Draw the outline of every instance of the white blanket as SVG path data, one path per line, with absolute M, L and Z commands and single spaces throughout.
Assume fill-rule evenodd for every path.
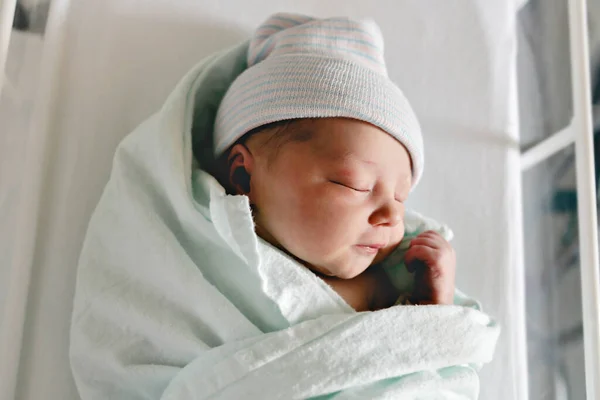
M 246 196 L 226 196 L 221 186 L 193 162 L 192 145 L 208 147 L 214 111 L 227 86 L 244 67 L 246 43 L 206 59 L 182 80 L 160 111 L 130 134 L 118 148 L 109 182 L 90 223 L 80 261 L 71 334 L 71 363 L 81 399 L 238 399 L 243 398 L 286 399 L 325 396 L 332 398 L 476 399 L 479 391 L 477 367 L 491 360 L 499 330 L 487 315 L 475 309 L 461 306 L 399 306 L 375 312 L 355 313 L 332 289 L 296 262 L 256 237 Z

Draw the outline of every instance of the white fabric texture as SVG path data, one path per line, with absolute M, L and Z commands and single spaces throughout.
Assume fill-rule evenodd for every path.
M 386 60 L 390 77 L 406 94 L 419 117 L 424 134 L 427 171 L 409 201 L 409 206 L 449 223 L 455 234 L 453 243 L 458 255 L 457 285 L 481 302 L 502 328 L 494 360 L 481 371 L 481 399 L 527 399 L 527 380 L 521 235 L 520 174 L 515 73 L 516 45 L 514 3 L 504 1 L 384 0 L 375 7 L 369 2 L 350 0 L 265 1 L 245 4 L 235 0 L 153 0 L 142 4 L 135 0 L 78 0 L 65 9 L 63 0 L 52 0 L 53 10 L 65 12 L 48 27 L 46 38 L 58 32 L 65 41 L 48 43 L 42 63 L 44 70 L 55 68 L 61 73 L 41 85 L 55 90 L 36 107 L 52 107 L 50 118 L 35 121 L 42 128 L 21 139 L 34 143 L 45 143 L 44 157 L 27 157 L 12 177 L 18 181 L 32 174 L 32 169 L 42 171 L 40 197 L 32 208 L 22 211 L 23 201 L 13 202 L 12 214 L 39 215 L 37 229 L 28 233 L 36 239 L 33 261 L 17 393 L 17 399 L 78 399 L 68 363 L 69 328 L 77 262 L 88 221 L 107 181 L 115 148 L 122 138 L 158 108 L 184 74 L 204 56 L 247 38 L 259 23 L 275 11 L 284 10 L 325 17 L 340 14 L 377 20 L 386 41 Z M 0 148 L 3 157 L 18 151 L 11 145 Z M 31 265 L 13 265 L 14 270 L 24 270 Z
M 367 398 L 442 399 L 477 399 L 479 392 L 478 367 L 491 360 L 500 329 L 485 313 L 461 306 L 397 306 L 375 312 L 355 313 L 332 289 L 302 266 L 257 238 L 247 196 L 228 196 L 212 176 L 192 165 L 192 119 L 196 136 L 211 135 L 211 130 L 200 131 L 196 128 L 211 125 L 195 119 L 206 116 L 207 105 L 217 103 L 220 91 L 246 54 L 247 44 L 207 58 L 182 80 L 160 111 L 137 128 L 117 149 L 111 176 L 88 228 L 79 265 L 71 334 L 71 357 L 73 371 L 82 400 L 114 398 L 141 399 L 299 399 L 328 395 L 332 398 L 346 398 L 359 389 Z

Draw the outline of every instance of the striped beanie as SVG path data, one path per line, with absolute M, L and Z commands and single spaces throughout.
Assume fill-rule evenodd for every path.
M 422 175 L 424 161 L 422 136 L 418 121 L 408 101 L 401 91 L 388 77 L 383 54 L 383 39 L 378 27 L 373 21 L 357 21 L 346 18 L 318 19 L 297 14 L 279 13 L 272 16 L 257 29 L 250 43 L 247 58 L 248 68 L 231 84 L 218 109 L 214 129 L 216 154 L 220 155 L 245 134 L 253 129 L 269 123 L 290 119 L 332 117 L 345 117 L 365 121 L 382 129 L 402 143 L 409 152 L 413 166 L 413 188 Z

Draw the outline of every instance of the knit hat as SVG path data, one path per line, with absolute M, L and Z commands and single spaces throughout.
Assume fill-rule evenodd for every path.
M 390 134 L 405 146 L 411 156 L 413 167 L 413 188 L 422 175 L 424 161 L 422 135 L 418 121 L 408 101 L 401 91 L 388 77 L 383 54 L 383 38 L 377 25 L 371 21 L 357 21 L 346 18 L 318 19 L 297 14 L 279 13 L 272 16 L 257 29 L 249 45 L 247 61 L 248 67 L 230 86 L 218 109 L 214 129 L 216 154 L 220 155 L 250 130 L 269 123 L 291 119 L 329 117 L 347 117 L 371 123 Z

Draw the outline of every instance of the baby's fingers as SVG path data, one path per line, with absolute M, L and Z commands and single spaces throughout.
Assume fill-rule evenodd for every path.
M 432 263 L 430 262 L 436 259 L 437 250 L 431 247 L 423 245 L 411 245 L 410 249 L 409 249 L 405 255 L 405 263 L 408 271 L 413 272 L 415 268 L 415 264 L 418 260 L 426 264 Z
M 429 236 L 419 236 L 413 239 L 412 239 L 410 243 L 410 247 L 417 246 L 417 245 L 426 246 L 436 249 L 441 249 L 442 245 L 443 247 L 443 242 L 442 242 L 437 238 Z

